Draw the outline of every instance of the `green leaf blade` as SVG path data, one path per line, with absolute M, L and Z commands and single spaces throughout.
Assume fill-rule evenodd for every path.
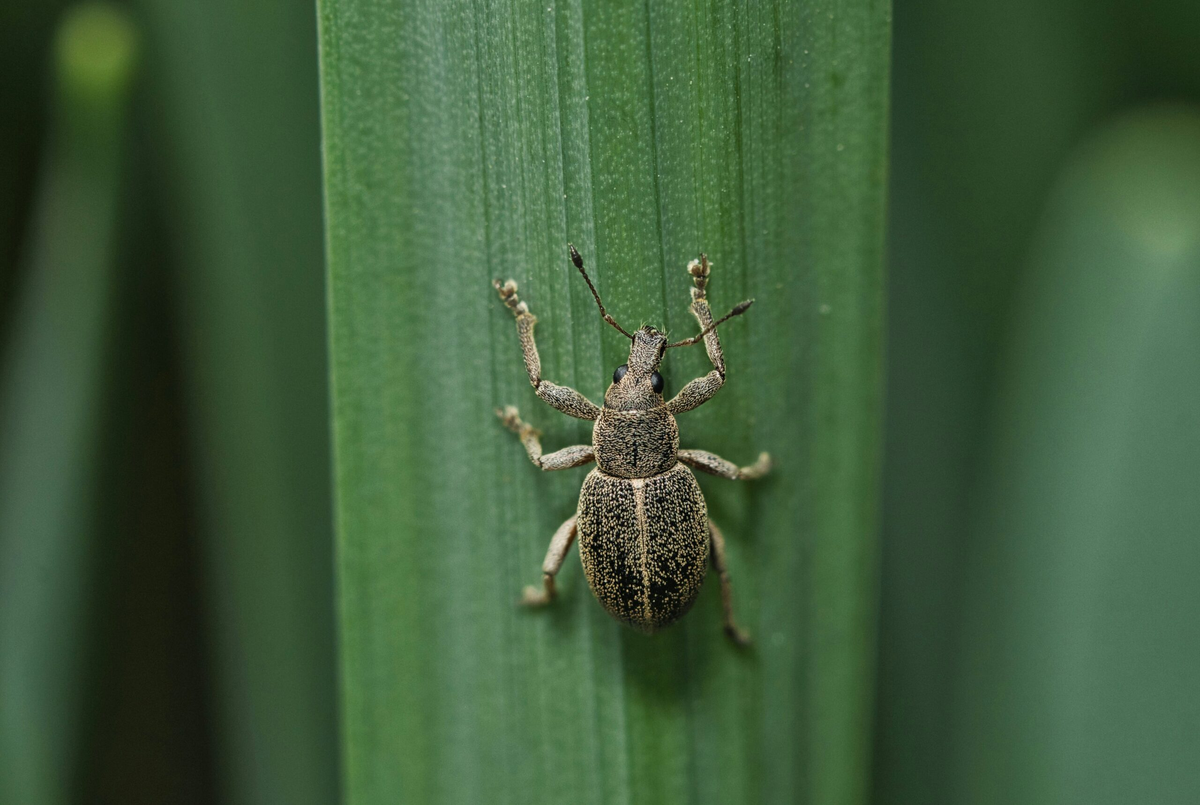
M 880 299 L 888 10 L 881 4 L 737 9 L 720 3 L 709 16 L 675 5 L 377 7 L 343 0 L 321 3 L 347 799 L 353 803 L 412 801 L 575 802 L 861 801 L 867 750 L 880 371 Z M 702 480 L 711 510 L 729 536 L 737 609 L 759 640 L 755 652 L 740 655 L 723 641 L 714 579 L 683 623 L 649 639 L 616 625 L 592 599 L 573 553 L 560 576 L 563 595 L 549 611 L 530 613 L 515 606 L 522 585 L 535 582 L 550 534 L 575 508 L 582 471 L 542 476 L 494 419 L 493 408 L 516 403 L 550 449 L 590 440 L 590 424 L 569 420 L 537 403 L 524 374 L 511 318 L 489 284 L 512 276 L 536 315 L 544 376 L 599 399 L 628 344 L 602 321 L 565 252 L 568 239 L 577 244 L 611 312 L 630 329 L 644 322 L 690 335 L 686 263 L 703 248 L 716 260 L 710 295 L 720 313 L 750 295 L 760 300 L 750 313 L 722 329 L 731 378 L 717 399 L 680 421 L 686 445 L 713 450 L 745 465 L 763 448 L 775 453 L 779 471 L 758 486 Z M 669 392 L 707 369 L 702 350 L 672 352 L 664 366 Z

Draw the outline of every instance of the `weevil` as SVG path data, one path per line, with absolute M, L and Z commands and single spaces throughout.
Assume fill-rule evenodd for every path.
M 690 310 L 701 328 L 696 336 L 672 343 L 656 328 L 647 325 L 630 334 L 607 312 L 576 248 L 568 243 L 569 256 L 589 287 L 604 320 L 632 342 L 627 362 L 616 368 L 601 407 L 574 389 L 544 380 L 533 332 L 537 319 L 518 297 L 514 280 L 492 282 L 504 303 L 515 316 L 525 367 L 537 397 L 568 416 L 595 422 L 591 445 L 575 445 L 544 455 L 539 432 L 520 418 L 518 410 L 510 405 L 496 412 L 505 426 L 516 433 L 533 463 L 545 472 L 596 464 L 582 484 L 577 510 L 554 533 L 542 566 L 543 586 L 524 588 L 523 605 L 544 606 L 556 597 L 555 577 L 576 539 L 587 582 L 597 599 L 611 615 L 641 632 L 652 633 L 675 622 L 686 613 L 698 596 L 710 559 L 720 581 L 724 631 L 737 644 L 747 644 L 750 638 L 735 622 L 723 534 L 707 515 L 707 505 L 691 468 L 729 479 L 752 480 L 767 474 L 772 460 L 764 451 L 751 466 L 740 467 L 708 451 L 680 448 L 676 415 L 693 409 L 712 398 L 726 381 L 726 366 L 717 330 L 722 323 L 745 312 L 754 300 L 743 302 L 714 322 L 706 292 L 711 266 L 704 254 L 686 266 L 692 280 Z M 663 401 L 664 381 L 658 370 L 667 349 L 704 343 L 713 371 L 686 384 L 673 399 Z

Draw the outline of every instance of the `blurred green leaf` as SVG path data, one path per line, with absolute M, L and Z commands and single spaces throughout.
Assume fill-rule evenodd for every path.
M 1161 108 L 1129 117 L 1106 129 L 1081 151 L 1062 176 L 1043 222 L 1031 273 L 1018 302 L 980 516 L 966 565 L 962 676 L 953 693 L 959 708 L 951 728 L 956 750 L 947 760 L 956 801 L 979 803 L 1191 803 L 1200 795 L 1198 704 L 1193 685 L 1200 652 L 1195 626 L 1200 617 L 1197 478 L 1200 470 L 1200 297 L 1200 112 Z
M 1010 322 L 1011 303 L 1049 187 L 1077 139 L 1127 92 L 1132 68 L 1120 46 L 1120 27 L 1115 17 L 1082 0 L 1012 0 L 1003 4 L 960 3 L 953 0 L 923 0 L 898 6 L 895 25 L 894 124 L 888 260 L 888 372 L 878 720 L 875 786 L 880 803 L 956 805 L 943 770 L 955 739 L 946 726 L 953 713 L 963 572 L 984 429 L 993 400 L 997 358 Z
M 1142 94 L 1154 97 L 1181 97 L 1196 98 L 1200 91 L 1200 50 L 1197 46 L 1200 35 L 1200 5 L 1190 0 L 1121 0 L 1115 4 L 1116 18 L 1127 41 L 1126 46 L 1137 57 L 1130 60 L 1127 70 L 1140 87 Z
M 30 217 L 37 167 L 41 165 L 48 111 L 45 96 L 53 60 L 49 57 L 55 24 L 65 3 L 60 0 L 6 0 L 0 7 L 0 158 L 0 341 L 7 336 L 14 303 L 13 297 L 19 285 L 21 240 L 30 228 Z
M 333 628 L 328 392 L 325 342 L 315 17 L 310 1 L 230 0 L 201 4 L 162 0 L 140 0 L 148 31 L 152 94 L 146 106 L 148 138 L 167 179 L 163 212 L 176 242 L 185 385 L 193 439 L 210 619 L 214 628 L 216 733 L 221 800 L 234 803 L 328 804 L 338 797 Z
M 654 3 L 378 5 L 351 0 L 322 0 L 320 6 L 334 386 L 347 802 L 860 802 L 865 798 L 870 702 L 880 384 L 881 271 L 890 6 L 869 0 L 762 5 Z M 551 532 L 573 511 L 583 473 L 540 476 L 491 413 L 498 404 L 518 403 L 552 448 L 588 440 L 591 428 L 538 405 L 523 374 L 513 323 L 488 283 L 512 275 L 537 316 L 544 375 L 598 399 L 628 346 L 599 320 L 588 291 L 566 261 L 565 241 L 577 243 L 617 318 L 691 333 L 685 263 L 703 248 L 716 261 L 711 295 L 718 309 L 756 295 L 752 313 L 723 329 L 731 381 L 715 401 L 681 419 L 684 441 L 744 463 L 765 448 L 778 458 L 775 475 L 755 487 L 703 479 L 712 514 L 728 533 L 739 615 L 758 638 L 753 653 L 733 651 L 720 633 L 718 592 L 711 582 L 684 623 L 647 639 L 610 621 L 590 596 L 574 555 L 561 575 L 562 598 L 549 612 L 522 612 L 515 604 L 521 585 L 534 581 Z M 666 362 L 668 390 L 704 370 L 704 355 L 694 350 Z
M 78 763 L 88 607 L 91 599 L 98 456 L 117 267 L 115 251 L 127 98 L 137 53 L 137 34 L 124 12 L 104 4 L 86 4 L 74 8 L 60 24 L 56 41 L 55 131 L 39 190 L 26 279 L 6 349 L 0 381 L 0 703 L 0 802 L 38 805 L 70 802 Z

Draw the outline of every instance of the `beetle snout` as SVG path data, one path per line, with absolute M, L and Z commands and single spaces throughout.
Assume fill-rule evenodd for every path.
M 629 369 L 640 375 L 648 375 L 657 369 L 661 360 L 667 342 L 664 334 L 649 326 L 644 326 L 636 332 L 631 346 L 628 364 Z

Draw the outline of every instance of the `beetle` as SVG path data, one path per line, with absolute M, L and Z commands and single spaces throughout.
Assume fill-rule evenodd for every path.
M 704 254 L 686 266 L 693 281 L 690 310 L 701 328 L 696 336 L 674 343 L 651 325 L 630 334 L 608 314 L 575 246 L 568 244 L 570 257 L 590 289 L 603 319 L 631 341 L 628 361 L 617 368 L 600 407 L 574 389 L 544 380 L 533 332 L 537 319 L 518 296 L 514 280 L 492 282 L 503 302 L 514 315 L 525 366 L 536 396 L 566 415 L 594 422 L 592 445 L 576 445 L 543 455 L 539 432 L 521 419 L 517 408 L 510 406 L 495 411 L 505 426 L 517 434 L 534 465 L 547 472 L 597 463 L 582 484 L 577 510 L 554 533 L 542 567 L 543 587 L 525 587 L 521 603 L 531 606 L 547 605 L 556 597 L 555 577 L 576 537 L 586 578 L 596 598 L 612 616 L 642 632 L 650 634 L 675 622 L 687 612 L 698 595 L 710 558 L 720 580 L 725 634 L 737 644 L 748 644 L 749 636 L 735 623 L 723 534 L 708 517 L 706 503 L 691 468 L 729 479 L 753 480 L 769 472 L 772 460 L 764 451 L 751 466 L 740 467 L 706 450 L 680 449 L 676 416 L 709 401 L 726 381 L 726 367 L 716 327 L 747 310 L 754 300 L 745 301 L 714 322 L 706 294 L 711 265 Z M 672 400 L 664 401 L 664 382 L 658 370 L 666 350 L 703 341 L 714 370 L 687 383 Z

